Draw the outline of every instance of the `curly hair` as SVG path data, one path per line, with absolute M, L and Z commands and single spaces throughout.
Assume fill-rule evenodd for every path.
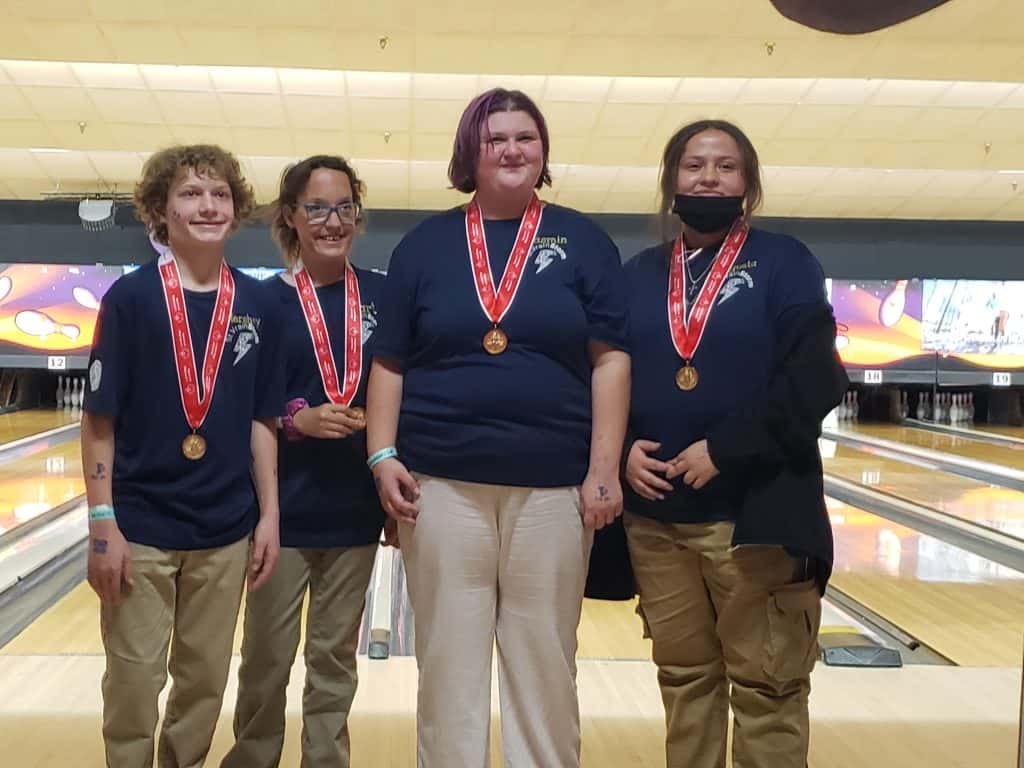
M 298 257 L 299 239 L 295 228 L 287 221 L 287 214 L 290 209 L 293 214 L 298 204 L 298 199 L 304 191 L 314 171 L 323 168 L 344 173 L 348 178 L 352 191 L 352 201 L 356 208 L 356 226 L 360 227 L 364 224 L 363 201 L 366 191 L 365 185 L 349 162 L 340 156 L 330 155 L 314 155 L 286 167 L 281 177 L 278 196 L 270 206 L 271 234 L 281 253 L 285 263 L 290 268 L 294 266 Z
M 198 175 L 217 178 L 227 183 L 231 191 L 234 209 L 234 229 L 238 228 L 254 209 L 255 201 L 253 189 L 244 177 L 239 163 L 233 154 L 216 145 L 178 145 L 163 149 L 150 156 L 144 165 L 141 178 L 134 188 L 134 202 L 136 214 L 158 242 L 168 245 L 168 233 L 165 215 L 170 189 L 181 172 L 193 169 Z

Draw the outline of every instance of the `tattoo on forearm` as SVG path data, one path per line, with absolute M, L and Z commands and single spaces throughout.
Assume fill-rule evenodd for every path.
M 108 549 L 108 541 L 104 539 L 94 539 L 92 543 L 92 548 L 94 553 L 99 554 L 106 554 Z
M 97 463 L 95 471 L 90 475 L 90 479 L 95 480 L 102 480 L 106 479 L 106 467 L 104 463 Z
M 610 496 L 606 487 L 600 484 L 598 489 L 599 493 L 597 499 L 599 501 L 606 501 L 610 499 Z

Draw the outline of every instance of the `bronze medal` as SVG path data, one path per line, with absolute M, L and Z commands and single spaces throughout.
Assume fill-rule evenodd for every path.
M 483 347 L 487 353 L 494 355 L 498 355 L 503 353 L 507 349 L 509 341 L 507 335 L 499 328 L 493 328 L 484 335 L 483 342 Z
M 699 376 L 695 368 L 690 365 L 685 365 L 676 372 L 675 381 L 678 388 L 684 391 L 691 391 L 695 389 L 699 382 Z
M 364 409 L 360 407 L 352 407 L 348 409 L 348 415 L 353 419 L 361 422 L 365 422 L 366 418 Z
M 182 443 L 182 453 L 188 459 L 194 461 L 202 459 L 205 455 L 207 448 L 207 444 L 204 438 L 196 433 L 192 433 L 185 438 Z

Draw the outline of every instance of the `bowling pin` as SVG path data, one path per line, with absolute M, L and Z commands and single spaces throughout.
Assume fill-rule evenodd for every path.
M 81 332 L 77 325 L 69 324 L 59 324 L 46 314 L 35 310 L 23 310 L 16 314 L 14 320 L 15 326 L 24 333 L 41 338 L 45 338 L 55 333 L 59 333 L 73 340 L 77 339 Z
M 57 385 L 55 398 L 58 409 L 62 404 L 63 393 L 64 389 L 64 376 L 58 376 L 58 381 Z
M 959 398 L 959 394 L 952 395 L 952 400 L 949 415 L 949 420 L 951 424 L 955 424 L 959 423 L 960 417 Z
M 859 392 L 855 391 L 851 394 L 853 395 L 852 401 L 851 418 L 853 421 L 857 421 L 859 413 L 858 393 Z
M 882 326 L 888 328 L 894 326 L 904 314 L 906 302 L 906 288 L 909 280 L 898 280 L 894 289 L 885 297 L 880 306 L 878 316 L 879 321 Z
M 967 412 L 967 419 L 969 423 L 973 424 L 975 420 L 975 408 L 973 400 L 973 392 L 968 394 Z

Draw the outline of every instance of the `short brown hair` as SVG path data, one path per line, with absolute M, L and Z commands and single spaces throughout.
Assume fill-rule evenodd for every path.
M 660 201 L 658 213 L 659 223 L 663 234 L 668 231 L 668 224 L 674 203 L 679 165 L 689 140 L 704 131 L 715 130 L 728 134 L 734 139 L 741 153 L 741 167 L 745 185 L 744 204 L 744 214 L 747 219 L 760 207 L 763 197 L 763 189 L 758 155 L 751 141 L 739 127 L 728 121 L 717 119 L 706 119 L 692 122 L 682 127 L 669 139 L 664 149 L 660 172 Z
M 270 206 L 271 234 L 281 253 L 287 267 L 294 267 L 298 256 L 298 235 L 295 229 L 287 223 L 286 213 L 288 209 L 295 211 L 298 199 L 305 189 L 313 172 L 318 169 L 324 168 L 341 172 L 346 175 L 351 185 L 353 202 L 357 209 L 356 226 L 360 227 L 364 222 L 362 205 L 366 190 L 365 185 L 349 162 L 340 156 L 326 155 L 314 155 L 285 168 L 280 179 L 278 196 Z
M 199 175 L 205 175 L 222 180 L 229 185 L 232 195 L 234 210 L 234 220 L 233 229 L 237 229 L 250 214 L 255 204 L 254 192 L 243 176 L 240 165 L 234 155 L 218 146 L 201 144 L 197 145 L 178 145 L 163 149 L 150 156 L 144 165 L 141 178 L 134 189 L 134 202 L 137 216 L 146 226 L 156 240 L 165 245 L 169 244 L 166 221 L 162 220 L 165 215 L 169 191 L 181 171 L 191 169 Z
M 489 115 L 499 112 L 524 111 L 536 122 L 543 152 L 543 166 L 535 186 L 539 189 L 545 184 L 550 185 L 552 181 L 548 163 L 550 147 L 549 135 L 545 119 L 534 101 L 521 91 L 494 88 L 475 97 L 465 109 L 458 124 L 448 171 L 449 180 L 454 188 L 467 194 L 476 191 L 476 173 L 482 139 L 487 136 L 487 120 Z

